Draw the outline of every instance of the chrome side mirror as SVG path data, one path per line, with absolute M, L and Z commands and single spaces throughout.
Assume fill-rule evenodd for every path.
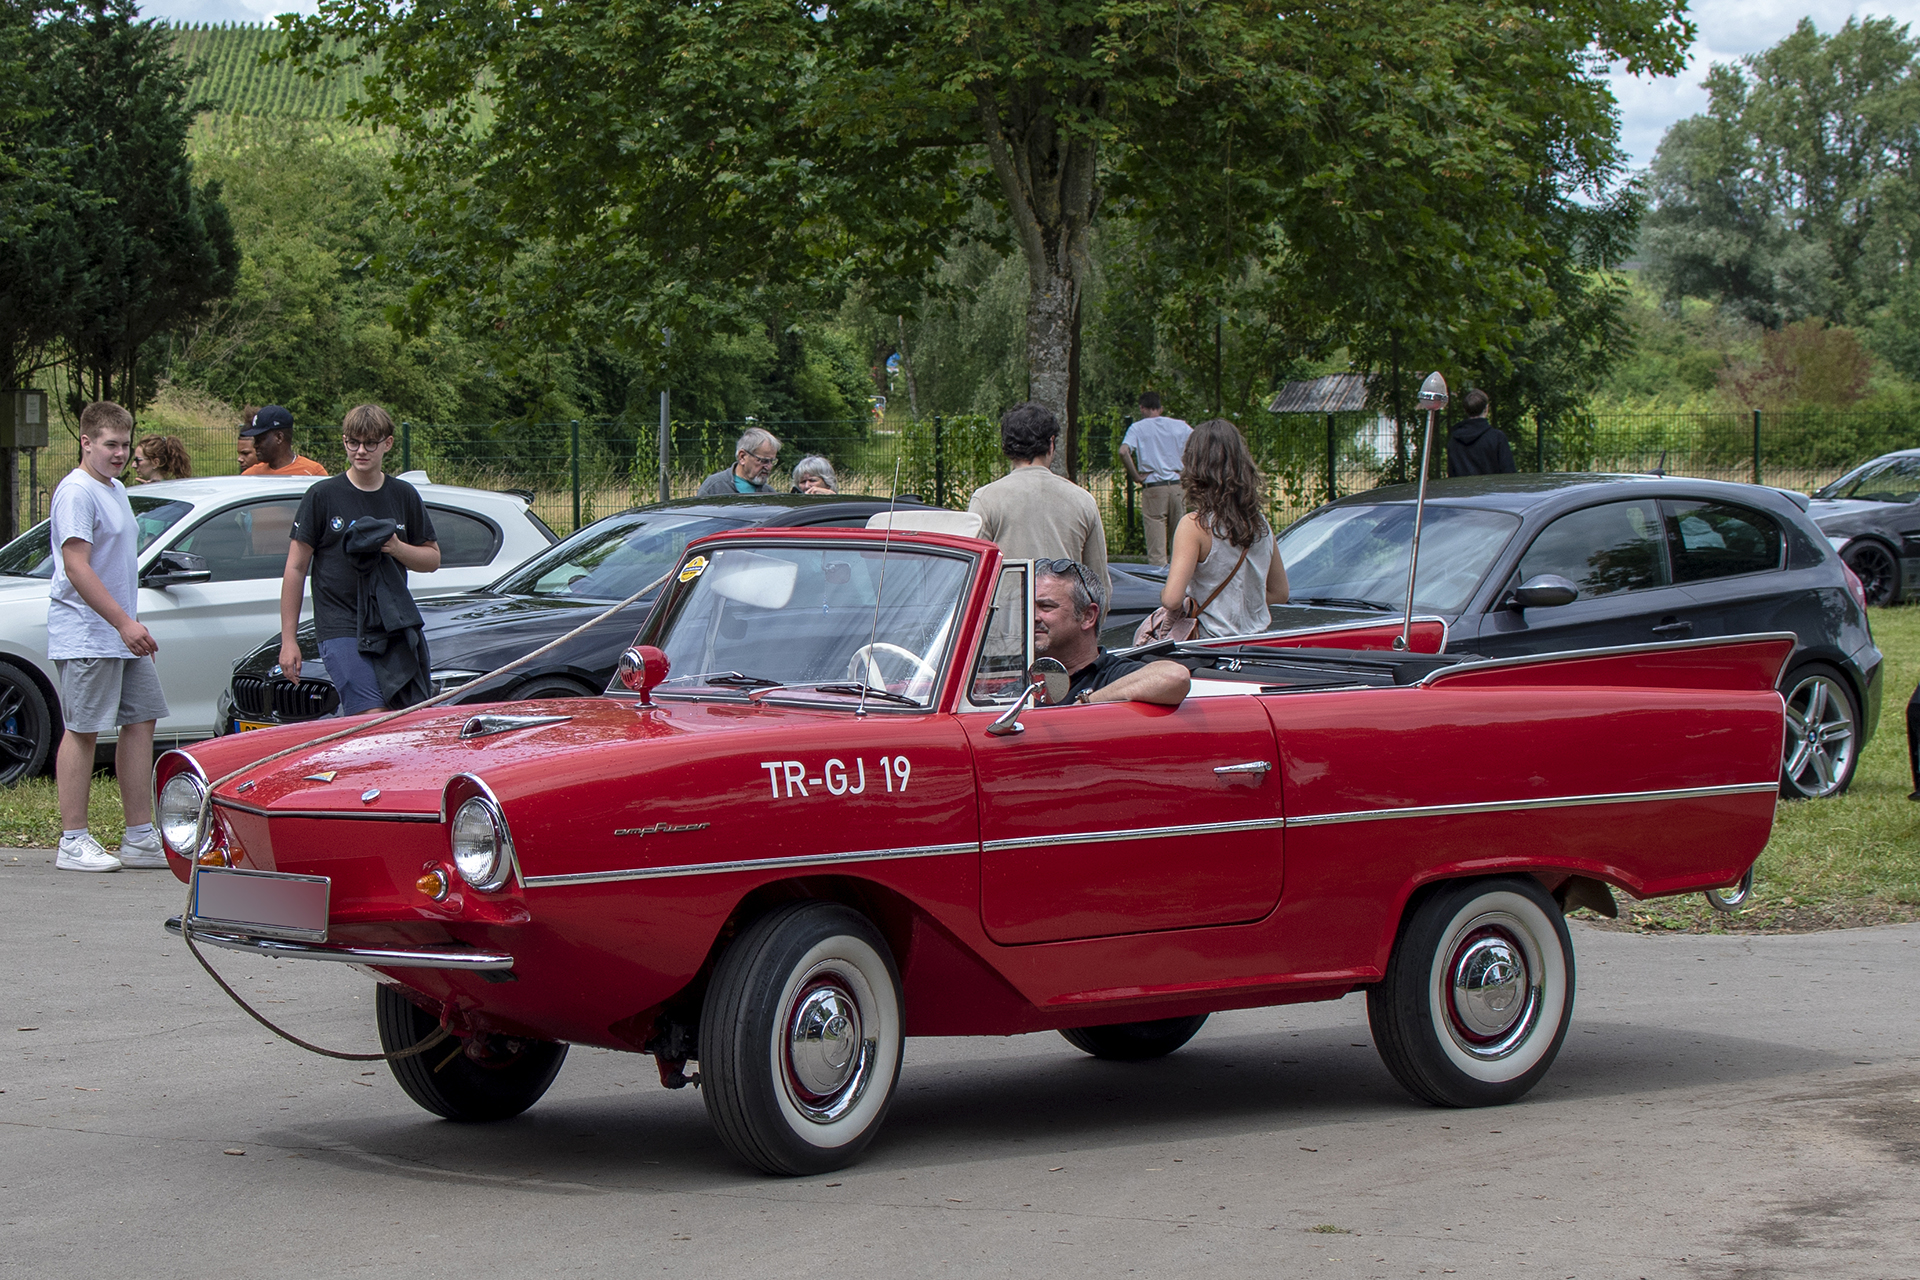
M 1071 678 L 1064 665 L 1054 658 L 1042 657 L 1035 660 L 1028 672 L 1029 683 L 1009 709 L 988 726 L 987 732 L 994 736 L 1010 736 L 1024 732 L 1024 725 L 1020 723 L 1019 716 L 1031 703 L 1037 693 L 1045 693 L 1048 704 L 1058 704 L 1065 701 L 1071 684 Z
M 1578 588 L 1566 577 L 1555 574 L 1540 574 L 1526 581 L 1514 593 L 1514 606 L 1523 609 L 1537 607 L 1558 607 L 1574 602 L 1578 597 Z

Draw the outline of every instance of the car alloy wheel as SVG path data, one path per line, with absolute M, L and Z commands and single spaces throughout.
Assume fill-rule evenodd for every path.
M 1900 592 L 1900 575 L 1897 559 L 1884 544 L 1871 538 L 1860 538 L 1849 544 L 1840 557 L 1859 579 L 1866 602 L 1871 606 L 1886 606 L 1897 602 Z
M 1571 941 L 1564 919 L 1549 895 L 1534 880 L 1506 878 L 1442 886 L 1415 909 L 1391 955 L 1385 980 L 1368 991 L 1369 1020 L 1382 1059 L 1396 1079 L 1417 1097 L 1439 1106 L 1501 1105 L 1525 1095 L 1547 1071 L 1562 1044 L 1571 1016 L 1576 976 Z
M 1783 684 L 1786 724 L 1781 785 L 1782 795 L 1788 798 L 1823 798 L 1840 794 L 1851 784 L 1859 749 L 1858 716 L 1851 691 L 1839 673 L 1819 665 L 1797 668 Z
M 0 663 L 0 785 L 10 786 L 44 771 L 53 746 L 55 736 L 52 716 L 45 697 L 30 675 L 8 663 Z

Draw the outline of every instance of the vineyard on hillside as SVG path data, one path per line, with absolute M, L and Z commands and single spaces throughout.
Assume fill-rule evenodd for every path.
M 299 74 L 291 64 L 283 62 L 262 63 L 262 54 L 279 50 L 285 38 L 280 31 L 263 26 L 184 24 L 173 27 L 176 53 L 190 66 L 200 70 L 192 84 L 192 92 L 225 113 L 271 118 L 314 120 L 335 120 L 356 91 L 362 74 L 356 69 L 338 71 L 325 81 L 315 81 Z

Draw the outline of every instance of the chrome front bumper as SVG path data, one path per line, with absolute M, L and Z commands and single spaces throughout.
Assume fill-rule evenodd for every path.
M 510 954 L 467 950 L 451 951 L 421 951 L 362 948 L 296 942 L 232 932 L 195 928 L 194 940 L 227 949 L 271 957 L 341 962 L 383 968 L 422 968 L 490 972 L 511 971 L 514 961 Z M 181 916 L 172 916 L 163 923 L 166 931 L 181 934 Z

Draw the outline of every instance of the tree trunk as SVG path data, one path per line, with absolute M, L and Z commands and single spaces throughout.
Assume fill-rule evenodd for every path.
M 1092 88 L 1069 88 L 1061 99 L 1051 97 L 1046 86 L 1036 82 L 1016 83 L 999 92 L 983 81 L 975 86 L 983 137 L 1029 272 L 1026 343 L 1030 399 L 1054 411 L 1064 432 L 1053 466 L 1058 474 L 1069 474 L 1067 428 L 1072 407 L 1082 294 L 1091 273 L 1090 230 L 1098 202 L 1096 179 L 1097 143 L 1093 138 L 1062 129 L 1055 117 L 1063 106 L 1083 115 L 1099 116 L 1105 95 Z M 1091 49 L 1092 32 L 1083 37 Z

